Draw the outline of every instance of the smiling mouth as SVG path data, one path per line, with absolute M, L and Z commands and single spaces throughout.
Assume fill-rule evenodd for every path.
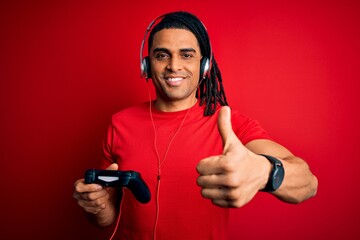
M 184 80 L 184 77 L 165 77 L 165 80 L 171 82 L 178 82 Z

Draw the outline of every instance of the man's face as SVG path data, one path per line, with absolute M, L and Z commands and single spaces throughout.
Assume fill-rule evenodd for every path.
M 198 42 L 194 34 L 188 30 L 180 29 L 164 29 L 154 34 L 153 44 L 150 49 L 149 58 L 150 56 L 151 69 L 151 73 L 154 85 L 156 89 L 157 99 L 160 103 L 165 104 L 172 102 L 176 102 L 184 105 L 194 104 L 196 90 L 199 82 L 199 78 L 201 54 Z

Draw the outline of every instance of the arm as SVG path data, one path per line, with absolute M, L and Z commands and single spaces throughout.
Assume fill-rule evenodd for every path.
M 307 163 L 302 159 L 291 154 L 290 151 L 285 148 L 277 143 L 269 140 L 256 140 L 252 141 L 245 145 L 247 149 L 257 154 L 265 154 L 273 156 L 282 161 L 285 171 L 285 177 L 283 182 L 279 189 L 272 193 L 283 201 L 291 203 L 299 203 L 308 199 L 316 195 L 317 187 L 318 183 L 317 179 L 311 172 Z
M 304 161 L 292 155 L 287 149 L 272 141 L 266 140 L 257 140 L 249 142 L 245 147 L 232 130 L 230 118 L 230 109 L 224 106 L 220 111 L 218 119 L 218 127 L 223 143 L 223 154 L 202 159 L 197 166 L 197 170 L 200 175 L 197 180 L 198 185 L 202 188 L 201 193 L 203 197 L 211 199 L 214 204 L 223 207 L 240 207 L 248 203 L 258 192 L 266 186 L 272 167 L 271 163 L 264 157 L 257 154 L 266 154 L 278 158 L 283 163 L 285 171 L 285 177 L 283 182 L 279 189 L 272 193 L 277 197 L 286 202 L 293 203 L 297 203 L 305 200 L 316 194 L 317 184 L 317 180 L 312 174 Z

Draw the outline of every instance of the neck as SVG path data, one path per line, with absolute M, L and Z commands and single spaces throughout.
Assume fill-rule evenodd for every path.
M 180 101 L 165 101 L 159 98 L 156 100 L 154 105 L 156 109 L 157 109 L 163 112 L 173 112 L 185 110 L 190 108 L 196 104 L 197 100 L 197 97 L 196 99 L 195 96 L 192 98 Z

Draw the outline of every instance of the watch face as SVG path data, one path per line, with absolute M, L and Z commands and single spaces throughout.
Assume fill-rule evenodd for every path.
M 277 190 L 281 185 L 283 181 L 285 173 L 285 171 L 283 167 L 282 162 L 274 157 L 268 155 L 260 154 L 261 155 L 268 159 L 272 164 L 273 166 L 272 170 L 270 174 L 269 180 L 266 185 L 265 188 L 260 191 L 272 192 Z
M 282 182 L 284 178 L 284 169 L 281 163 L 277 163 L 273 166 L 275 167 L 273 177 L 273 181 L 272 186 L 273 184 L 273 189 L 278 189 L 282 183 Z

